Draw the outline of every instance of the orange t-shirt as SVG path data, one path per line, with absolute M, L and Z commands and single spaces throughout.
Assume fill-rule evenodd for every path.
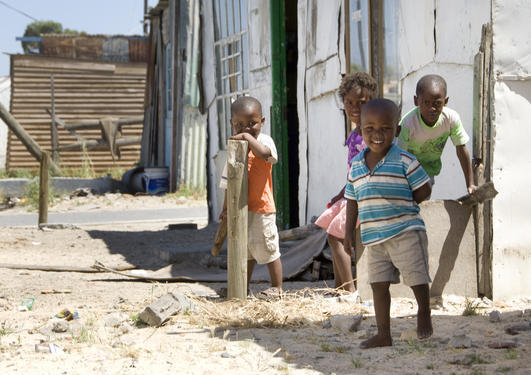
M 253 212 L 262 213 L 276 213 L 276 209 L 274 201 L 272 182 L 272 163 L 268 162 L 264 159 L 255 156 L 251 150 L 248 155 L 248 210 Z

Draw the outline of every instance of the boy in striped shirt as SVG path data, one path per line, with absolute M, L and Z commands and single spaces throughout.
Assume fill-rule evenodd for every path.
M 430 179 L 413 155 L 401 149 L 392 142 L 399 133 L 399 109 L 392 101 L 385 99 L 373 99 L 362 107 L 360 131 L 367 148 L 353 159 L 345 194 L 348 200 L 347 211 L 346 235 L 344 241 L 345 252 L 354 252 L 354 228 L 359 215 L 362 243 L 368 247 L 369 281 L 372 287 L 378 334 L 361 343 L 361 348 L 368 348 L 392 345 L 390 326 L 390 283 L 398 283 L 400 273 L 406 284 L 412 288 L 418 305 L 417 326 L 417 334 L 420 339 L 430 337 L 433 332 L 429 302 L 429 284 L 427 241 L 424 222 L 420 216 L 418 204 L 427 198 L 431 193 Z

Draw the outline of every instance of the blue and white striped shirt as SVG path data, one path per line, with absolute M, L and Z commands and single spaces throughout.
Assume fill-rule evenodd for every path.
M 365 149 L 353 159 L 344 196 L 348 199 L 356 199 L 358 206 L 358 212 L 360 223 L 362 244 L 367 245 L 374 245 L 387 240 L 403 232 L 413 230 L 425 230 L 425 225 L 419 213 L 420 209 L 413 198 L 413 191 L 419 188 L 429 181 L 429 177 L 420 165 L 415 156 L 401 149 L 397 145 L 393 144 L 384 158 L 378 162 L 371 173 L 365 162 L 365 156 L 369 149 Z

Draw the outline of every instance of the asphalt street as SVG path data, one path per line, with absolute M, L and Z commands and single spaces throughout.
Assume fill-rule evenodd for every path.
M 185 207 L 161 209 L 144 209 L 113 211 L 108 211 L 100 210 L 81 212 L 53 213 L 48 213 L 48 224 L 69 224 L 82 226 L 87 225 L 101 225 L 116 224 L 139 223 L 154 223 L 159 222 L 176 223 L 203 222 L 208 220 L 208 209 L 205 205 L 200 207 Z M 0 212 L 0 227 L 17 227 L 36 226 L 38 223 L 38 213 L 10 214 L 7 212 Z

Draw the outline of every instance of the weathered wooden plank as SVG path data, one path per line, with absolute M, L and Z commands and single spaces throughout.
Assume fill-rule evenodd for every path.
M 246 299 L 247 295 L 247 252 L 248 198 L 247 166 L 248 146 L 247 142 L 242 141 L 228 140 L 228 146 L 227 173 L 228 173 L 227 196 L 228 260 L 227 264 L 228 268 L 228 289 L 227 298 L 233 298 Z

